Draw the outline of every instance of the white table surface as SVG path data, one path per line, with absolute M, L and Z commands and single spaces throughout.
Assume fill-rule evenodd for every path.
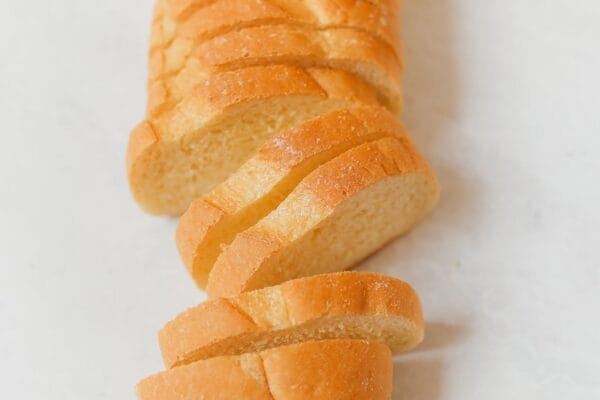
M 362 268 L 406 279 L 419 290 L 425 307 L 428 336 L 418 351 L 396 358 L 394 399 L 417 400 L 600 399 L 600 156 L 600 2 L 595 1 L 404 0 L 404 42 L 406 54 L 406 124 L 440 176 L 444 192 L 436 212 L 414 231 L 364 262 Z M 187 277 L 176 253 L 173 237 L 176 220 L 146 216 L 130 199 L 124 172 L 124 156 L 129 129 L 141 119 L 145 102 L 146 54 L 151 1 L 10 1 L 0 4 L 0 186 L 0 387 L 2 399 L 132 399 L 135 381 L 162 368 L 156 341 L 156 330 L 177 312 L 204 299 Z

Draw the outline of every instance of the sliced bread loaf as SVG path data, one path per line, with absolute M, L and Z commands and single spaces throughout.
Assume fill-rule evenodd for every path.
M 139 400 L 229 400 L 235 399 L 258 400 L 305 400 L 309 399 L 346 400 L 387 400 L 391 399 L 392 383 L 392 362 L 390 350 L 384 345 L 357 340 L 327 340 L 329 341 L 310 342 L 275 348 L 258 353 L 212 358 L 160 373 L 145 379 L 139 383 L 136 389 Z
M 159 333 L 160 347 L 166 367 L 172 368 L 215 356 L 250 353 L 278 346 L 314 340 L 349 338 L 362 339 L 385 344 L 397 353 L 414 347 L 423 339 L 423 328 L 422 310 L 417 294 L 407 283 L 390 277 L 364 272 L 342 272 L 288 281 L 280 285 L 245 293 L 233 298 L 223 298 L 205 302 L 184 312 L 168 323 Z
M 390 113 L 381 107 L 364 107 L 332 112 L 308 121 L 277 135 L 260 148 L 258 152 L 225 181 L 209 193 L 193 202 L 181 218 L 177 232 L 177 246 L 188 270 L 199 287 L 205 287 L 208 275 L 224 245 L 231 243 L 237 233 L 249 228 L 275 208 L 298 184 L 303 178 L 319 166 L 355 146 L 387 136 L 394 136 L 401 139 L 406 137 L 405 130 Z
M 439 184 L 427 163 L 409 142 L 393 138 L 384 138 L 377 141 L 358 146 L 324 164 L 308 175 L 276 209 L 252 227 L 238 234 L 230 245 L 219 256 L 209 276 L 207 291 L 210 297 L 222 297 L 233 296 L 241 292 L 273 285 L 298 277 L 343 270 L 352 266 L 394 238 L 408 231 L 431 210 L 438 198 Z
M 175 41 L 168 52 L 155 52 L 151 54 L 150 65 L 151 92 L 155 92 L 154 85 L 165 89 L 164 103 L 150 108 L 150 115 L 157 115 L 161 110 L 170 108 L 182 99 L 199 83 L 212 74 L 257 65 L 266 65 L 283 63 L 296 65 L 304 68 L 317 67 L 335 68 L 353 73 L 375 88 L 383 104 L 394 110 L 399 110 L 401 102 L 401 83 L 402 68 L 399 60 L 391 47 L 370 35 L 358 30 L 343 28 L 333 28 L 322 30 L 293 25 L 268 25 L 241 29 L 218 36 L 195 47 L 188 41 Z
M 130 184 L 134 196 L 143 208 L 152 213 L 178 215 L 184 212 L 192 200 L 202 195 L 224 180 L 248 159 L 267 140 L 277 132 L 327 112 L 377 103 L 374 93 L 369 86 L 351 74 L 343 71 L 327 69 L 306 69 L 285 65 L 275 65 L 263 67 L 253 67 L 214 75 L 201 83 L 189 97 L 174 109 L 156 118 L 142 122 L 131 134 L 127 161 Z
M 151 51 L 168 49 L 175 37 L 195 41 L 205 40 L 230 31 L 242 28 L 262 25 L 289 24 L 305 25 L 323 28 L 330 27 L 349 27 L 363 30 L 391 44 L 397 40 L 397 23 L 399 6 L 395 0 L 382 0 L 374 2 L 369 0 L 310 0 L 306 1 L 288 0 L 188 0 L 184 1 L 174 0 L 160 0 L 156 5 L 151 38 Z

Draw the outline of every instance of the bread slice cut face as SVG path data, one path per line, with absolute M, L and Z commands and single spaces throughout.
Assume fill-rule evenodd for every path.
M 298 279 L 286 282 L 280 285 L 241 294 L 237 297 L 209 300 L 180 314 L 159 332 L 159 342 L 165 364 L 169 369 L 216 356 L 250 353 L 274 347 L 313 340 L 353 338 L 386 344 L 394 353 L 410 349 L 421 341 L 423 336 L 423 321 L 421 305 L 416 293 L 407 283 L 387 276 L 364 272 L 342 272 Z
M 439 184 L 429 166 L 409 141 L 396 138 L 384 138 L 357 146 L 321 166 L 308 175 L 275 210 L 250 228 L 238 234 L 230 245 L 222 251 L 209 275 L 207 290 L 210 297 L 230 297 L 246 291 L 274 285 L 294 278 L 344 270 L 351 267 L 396 237 L 408 231 L 433 208 L 439 196 Z
M 151 51 L 168 50 L 176 38 L 199 42 L 237 29 L 256 26 L 285 24 L 316 27 L 320 28 L 341 27 L 360 29 L 373 35 L 390 44 L 396 43 L 398 36 L 397 27 L 399 4 L 394 0 L 380 0 L 375 2 L 368 0 L 311 0 L 307 1 L 287 0 L 183 0 L 158 0 L 152 26 Z
M 384 345 L 358 340 L 326 340 L 328 341 L 308 342 L 275 348 L 257 353 L 212 358 L 156 374 L 141 381 L 136 388 L 138 400 L 228 400 L 232 399 L 263 400 L 297 400 L 316 399 L 339 400 L 390 400 L 392 390 L 392 362 L 390 350 Z
M 155 214 L 181 215 L 193 200 L 204 194 L 223 181 L 246 161 L 266 141 L 278 132 L 319 115 L 336 110 L 378 104 L 374 93 L 370 86 L 345 71 L 327 69 L 307 69 L 286 65 L 274 65 L 263 67 L 253 67 L 219 74 L 212 76 L 196 87 L 195 91 L 174 109 L 156 118 L 144 121 L 134 129 L 130 137 L 127 160 L 130 185 L 135 198 L 145 210 Z
M 176 236 L 179 251 L 191 275 L 199 287 L 205 287 L 208 275 L 223 247 L 231 243 L 236 234 L 249 228 L 270 212 L 311 172 L 322 164 L 358 145 L 386 137 L 407 138 L 405 130 L 392 114 L 381 107 L 365 107 L 332 112 L 316 118 L 282 132 L 263 145 L 255 155 L 226 180 L 206 195 L 193 201 L 180 220 Z
M 322 30 L 292 25 L 269 25 L 242 29 L 224 34 L 195 46 L 187 42 L 174 42 L 169 52 L 156 52 L 150 55 L 150 94 L 163 93 L 159 97 L 150 99 L 148 111 L 151 117 L 171 108 L 188 95 L 192 89 L 209 76 L 216 73 L 254 66 L 278 64 L 288 64 L 306 68 L 320 67 L 340 69 L 354 74 L 375 88 L 381 102 L 394 111 L 399 111 L 401 104 L 401 87 L 402 67 L 400 61 L 391 47 L 372 36 L 358 30 L 345 28 L 333 28 Z

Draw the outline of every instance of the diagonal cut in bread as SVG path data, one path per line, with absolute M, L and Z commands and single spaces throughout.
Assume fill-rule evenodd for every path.
M 408 231 L 433 208 L 439 196 L 439 184 L 426 161 L 409 142 L 391 138 L 385 138 L 358 146 L 324 164 L 308 175 L 276 209 L 252 227 L 238 234 L 230 245 L 219 256 L 209 276 L 207 290 L 210 297 L 228 297 L 246 291 L 273 285 L 293 278 L 343 270 L 351 267 L 396 237 Z
M 233 399 L 262 400 L 297 400 L 316 399 L 339 400 L 390 400 L 392 390 L 392 361 L 390 351 L 385 345 L 357 340 L 327 340 L 329 341 L 310 342 L 275 348 L 257 353 L 213 358 L 159 373 L 143 380 L 136 386 L 138 400 L 229 400 Z
M 237 233 L 249 228 L 275 208 L 298 184 L 307 175 L 322 164 L 355 146 L 387 136 L 394 136 L 406 141 L 406 132 L 394 116 L 381 107 L 365 107 L 332 112 L 308 121 L 279 134 L 261 147 L 257 153 L 224 182 L 204 196 L 194 201 L 180 219 L 176 237 L 178 249 L 191 275 L 199 287 L 205 287 L 208 276 L 223 246 L 231 243 Z
M 399 6 L 395 0 L 382 0 L 375 2 L 368 0 L 310 0 L 306 1 L 288 0 L 188 0 L 184 1 L 172 0 L 159 0 L 156 6 L 151 35 L 151 51 L 167 51 L 175 37 L 196 41 L 205 40 L 241 28 L 264 25 L 287 24 L 294 24 L 302 26 L 329 27 L 348 27 L 362 30 L 392 44 L 398 39 L 397 24 Z
M 345 28 L 333 28 L 322 30 L 292 25 L 269 25 L 240 29 L 206 41 L 195 47 L 189 41 L 176 39 L 168 52 L 154 52 L 150 57 L 150 93 L 156 91 L 155 86 L 162 88 L 168 93 L 157 106 L 156 100 L 152 100 L 153 107 L 149 107 L 150 115 L 160 115 L 161 110 L 170 109 L 189 93 L 197 84 L 212 74 L 251 66 L 277 64 L 293 64 L 304 68 L 319 67 L 333 68 L 348 71 L 361 78 L 375 88 L 382 104 L 397 112 L 401 105 L 401 86 L 402 66 L 393 49 L 385 43 L 361 31 Z
M 424 331 L 421 305 L 416 293 L 407 283 L 387 276 L 363 272 L 342 272 L 291 280 L 280 285 L 241 294 L 237 297 L 209 300 L 180 314 L 159 332 L 160 348 L 167 368 L 177 367 L 199 360 L 217 356 L 250 353 L 278 346 L 314 340 L 353 338 L 386 344 L 395 353 L 413 348 L 422 340 Z
M 204 194 L 224 180 L 248 159 L 267 140 L 280 131 L 327 112 L 360 106 L 377 104 L 376 96 L 368 85 L 347 72 L 328 69 L 304 69 L 287 65 L 276 65 L 264 67 L 254 67 L 213 75 L 196 88 L 192 95 L 174 109 L 158 118 L 145 121 L 134 129 L 130 137 L 127 160 L 130 185 L 135 198 L 145 210 L 155 214 L 181 215 L 193 200 Z

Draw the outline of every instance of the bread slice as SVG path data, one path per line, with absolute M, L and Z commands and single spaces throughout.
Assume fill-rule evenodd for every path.
M 161 0 L 157 3 L 152 29 L 151 51 L 167 51 L 175 38 L 188 40 L 195 43 L 241 28 L 266 25 L 292 24 L 322 28 L 335 27 L 345 27 L 359 29 L 371 34 L 392 45 L 398 38 L 397 22 L 399 6 L 395 0 L 382 0 L 375 2 L 367 0 L 311 0 L 307 1 L 287 0 L 216 0 L 189 0 L 185 1 Z
M 423 325 L 422 310 L 417 294 L 407 283 L 387 276 L 364 272 L 342 272 L 291 280 L 280 285 L 245 293 L 233 298 L 222 298 L 205 302 L 184 312 L 168 323 L 159 333 L 159 342 L 165 365 L 170 368 L 217 356 L 250 353 L 278 346 L 314 340 L 353 338 L 386 344 L 394 353 L 407 350 L 417 345 L 423 338 Z
M 315 67 L 324 67 L 344 70 L 352 73 L 367 82 L 376 89 L 382 103 L 397 112 L 401 104 L 401 86 L 402 66 L 393 49 L 385 43 L 359 30 L 344 28 L 331 28 L 323 30 L 295 25 L 269 25 L 246 28 L 224 34 L 195 46 L 189 41 L 175 41 L 167 52 L 155 52 L 151 54 L 150 67 L 151 94 L 155 85 L 165 88 L 167 95 L 163 99 L 164 103 L 150 102 L 156 106 L 149 108 L 150 115 L 157 115 L 165 109 L 170 109 L 189 93 L 197 84 L 212 74 L 251 66 L 277 64 L 293 64 L 304 68 Z
M 406 138 L 405 128 L 391 114 L 381 107 L 364 107 L 337 111 L 315 118 L 281 133 L 262 146 L 256 154 L 224 182 L 206 195 L 194 201 L 181 218 L 177 232 L 177 246 L 188 270 L 199 287 L 205 287 L 208 275 L 223 246 L 231 243 L 237 233 L 249 228 L 275 208 L 298 184 L 303 178 L 323 163 L 360 144 L 388 136 Z
M 304 400 L 308 399 L 347 400 L 390 400 L 392 390 L 392 362 L 390 350 L 384 345 L 357 340 L 328 340 L 330 341 L 309 342 L 271 349 L 258 353 L 213 358 L 163 372 L 145 379 L 136 386 L 138 400 L 231 400 L 235 399 L 258 400 Z
M 144 121 L 132 132 L 129 143 L 127 164 L 131 189 L 136 199 L 147 211 L 157 214 L 181 215 L 193 200 L 202 195 L 224 180 L 248 159 L 267 140 L 281 130 L 330 111 L 367 105 L 377 105 L 377 100 L 371 88 L 353 75 L 343 71 L 327 69 L 304 69 L 286 64 L 262 67 L 252 67 L 211 76 L 196 88 L 193 94 L 174 109 L 158 118 Z
M 409 142 L 391 138 L 384 138 L 377 141 L 357 146 L 318 168 L 305 178 L 277 208 L 251 228 L 238 234 L 230 245 L 219 256 L 209 276 L 207 291 L 210 297 L 234 296 L 241 292 L 273 285 L 298 277 L 343 270 L 363 259 L 394 238 L 408 231 L 435 205 L 439 192 L 439 184 L 429 166 Z

